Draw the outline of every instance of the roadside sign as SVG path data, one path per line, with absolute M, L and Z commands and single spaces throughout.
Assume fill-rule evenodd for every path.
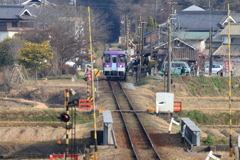
M 225 74 L 226 73 L 230 72 L 229 71 L 230 65 L 229 61 L 224 61 Z
M 96 69 L 94 71 L 95 76 L 100 76 L 100 71 Z
M 87 82 L 92 82 L 92 74 L 91 70 L 88 70 L 87 73 Z

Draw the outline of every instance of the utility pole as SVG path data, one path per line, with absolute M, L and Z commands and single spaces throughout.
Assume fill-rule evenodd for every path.
M 209 39 L 210 37 L 209 42 L 209 53 L 210 57 L 209 62 L 209 76 L 213 75 L 212 74 L 212 67 L 213 63 L 212 50 L 212 39 L 213 35 L 212 31 L 213 33 L 213 28 L 211 27 L 210 31 L 209 34 L 210 32 Z
M 140 52 L 140 42 L 141 44 L 140 39 L 141 41 L 140 35 L 141 31 L 140 33 L 141 28 L 139 24 L 138 29 L 137 42 L 138 43 L 137 48 L 136 54 L 139 54 Z
M 173 22 L 172 24 L 172 19 L 174 19 L 173 14 L 173 5 L 179 5 L 179 2 L 165 2 L 165 4 L 167 4 L 171 5 L 171 12 L 168 22 L 168 68 L 167 83 L 167 92 L 171 92 L 171 56 L 172 52 L 171 39 L 172 26 Z
M 171 92 L 171 56 L 172 52 L 171 39 L 171 21 L 169 18 L 168 23 L 168 68 L 167 83 L 167 92 Z
M 158 39 L 158 44 L 160 48 L 160 40 L 161 36 L 160 38 L 161 33 L 160 24 L 157 26 L 159 26 Z
M 125 24 L 126 22 L 126 50 L 128 48 L 128 44 L 129 34 L 129 24 L 128 15 L 126 15 Z
M 145 26 L 146 22 L 141 22 L 142 31 L 141 35 L 142 39 L 140 40 L 142 40 L 141 45 L 142 43 L 141 48 L 141 59 L 140 64 L 141 62 L 140 67 L 141 65 L 140 69 L 142 69 L 143 63 L 143 56 L 144 42 L 144 34 Z
M 157 0 L 155 0 L 155 11 L 154 24 L 156 24 L 156 20 L 157 8 Z
M 170 21 L 171 25 L 175 23 L 172 23 L 172 19 L 175 19 L 174 11 L 173 6 L 176 5 L 184 5 L 182 3 L 176 2 L 165 2 L 165 4 L 167 4 L 171 5 L 171 12 L 170 17 L 171 23 Z M 172 29 L 174 29 L 173 27 Z
M 152 33 L 150 33 L 150 59 L 152 59 Z
M 140 24 L 139 23 L 138 30 L 138 39 L 137 52 L 137 56 L 139 57 L 136 58 L 139 63 L 141 56 L 141 30 L 142 28 Z M 138 64 L 137 65 L 136 78 L 136 82 L 138 82 L 139 78 L 140 63 Z

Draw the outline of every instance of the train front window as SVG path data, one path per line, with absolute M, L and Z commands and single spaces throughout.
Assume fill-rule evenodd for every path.
M 110 61 L 110 54 L 105 54 L 104 57 L 104 61 L 105 63 L 109 63 Z
M 116 63 L 116 57 L 112 57 L 112 63 Z
M 125 55 L 119 55 L 119 62 L 125 62 Z

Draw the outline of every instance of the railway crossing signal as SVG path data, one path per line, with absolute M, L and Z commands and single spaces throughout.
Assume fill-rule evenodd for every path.
M 68 102 L 68 105 L 72 106 L 76 106 L 74 107 L 78 106 L 79 102 L 79 99 L 75 99 L 70 102 Z
M 89 70 L 87 72 L 87 82 L 92 82 L 92 72 L 93 71 Z
M 61 121 L 66 122 L 68 122 L 70 120 L 70 116 L 66 113 L 63 113 L 59 116 L 61 117 L 58 117 Z

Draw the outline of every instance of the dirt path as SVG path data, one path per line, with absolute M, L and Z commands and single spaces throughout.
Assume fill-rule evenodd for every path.
M 19 98 L 4 98 L 0 97 L 1 100 L 10 100 L 20 102 L 24 102 L 29 103 L 33 105 L 33 108 L 46 109 L 50 108 L 43 103 L 38 102 L 34 101 L 27 100 Z

